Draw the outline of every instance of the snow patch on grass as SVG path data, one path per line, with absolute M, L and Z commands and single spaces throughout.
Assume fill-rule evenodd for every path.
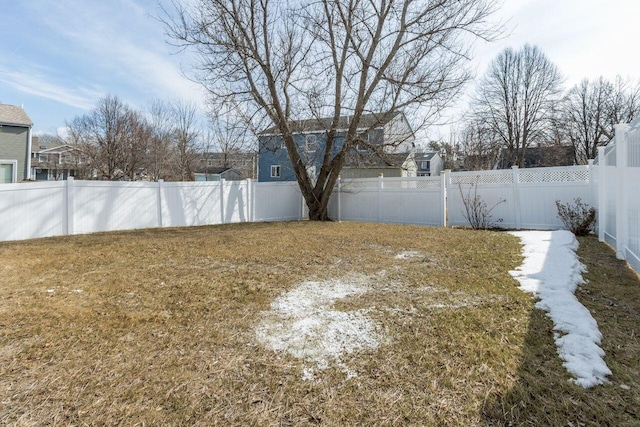
M 272 302 L 270 311 L 263 312 L 261 321 L 256 328 L 256 336 L 259 343 L 276 352 L 285 352 L 305 362 L 303 369 L 303 379 L 313 380 L 317 373 L 333 365 L 341 368 L 348 378 L 358 375 L 342 361 L 344 356 L 363 350 L 378 348 L 381 338 L 378 325 L 367 316 L 368 310 L 364 309 L 346 312 L 336 310 L 333 306 L 340 299 L 365 293 L 370 289 L 368 283 L 372 280 L 367 276 L 358 276 L 345 279 L 338 279 L 322 281 L 309 281 L 282 295 Z
M 417 251 L 406 251 L 395 255 L 395 259 L 407 259 L 414 258 L 423 257 L 425 256 L 421 253 Z
M 535 306 L 545 311 L 554 323 L 554 334 L 559 356 L 565 361 L 563 365 L 575 377 L 572 381 L 585 388 L 608 382 L 607 377 L 611 372 L 604 361 L 604 351 L 599 347 L 602 337 L 596 321 L 585 307 L 579 302 L 574 293 L 577 286 L 583 283 L 582 272 L 586 271 L 586 267 L 579 261 L 575 251 L 578 247 L 578 242 L 571 232 L 563 230 L 557 231 L 527 231 L 510 233 L 520 238 L 524 246 L 523 251 L 524 263 L 510 274 L 520 282 L 520 289 L 533 294 L 540 299 Z

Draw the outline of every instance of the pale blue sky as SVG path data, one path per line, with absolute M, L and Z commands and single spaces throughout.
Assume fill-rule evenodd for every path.
M 53 132 L 68 120 L 91 109 L 101 97 L 109 93 L 117 95 L 135 108 L 143 108 L 153 99 L 189 99 L 204 107 L 204 90 L 181 75 L 180 69 L 185 57 L 166 44 L 162 25 L 151 17 L 160 13 L 155 0 L 16 0 L 4 2 L 2 9 L 3 24 L 0 28 L 0 102 L 23 106 L 33 121 L 35 132 Z M 618 75 L 640 78 L 640 56 L 636 53 L 640 42 L 640 26 L 636 23 L 640 13 L 640 2 L 633 0 L 588 1 L 584 0 L 506 0 L 497 17 L 509 20 L 510 34 L 502 40 L 488 45 L 478 44 L 472 66 L 480 76 L 492 58 L 506 46 L 521 47 L 524 43 L 537 44 L 561 70 L 567 79 L 567 87 L 586 77 L 592 78 L 602 75 L 610 79 Z

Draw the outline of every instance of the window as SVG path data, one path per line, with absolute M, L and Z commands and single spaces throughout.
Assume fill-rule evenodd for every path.
M 318 143 L 317 136 L 315 135 L 307 135 L 305 139 L 305 146 L 304 148 L 306 152 L 311 153 L 316 151 L 317 149 Z
M 430 166 L 430 162 L 428 161 L 423 161 L 422 160 L 420 169 L 425 170 L 429 170 Z
M 13 183 L 17 181 L 17 161 L 13 160 L 0 160 L 0 183 Z
M 279 165 L 271 165 L 271 175 L 269 175 L 273 178 L 280 178 L 281 174 L 281 166 Z

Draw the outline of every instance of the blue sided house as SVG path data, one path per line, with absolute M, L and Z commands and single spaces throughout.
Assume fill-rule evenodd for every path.
M 387 177 L 416 176 L 417 170 L 414 153 L 415 143 L 415 136 L 405 116 L 400 111 L 383 115 L 367 114 L 362 116 L 357 132 L 361 141 L 347 156 L 341 174 L 342 178 L 360 178 L 377 177 L 381 174 Z M 297 181 L 282 137 L 277 128 L 273 127 L 262 132 L 259 137 L 258 182 L 276 182 Z M 313 178 L 320 170 L 326 142 L 326 137 L 332 118 L 320 118 L 292 122 L 293 135 L 309 175 Z M 333 150 L 335 155 L 341 150 L 351 117 L 345 116 L 340 118 Z

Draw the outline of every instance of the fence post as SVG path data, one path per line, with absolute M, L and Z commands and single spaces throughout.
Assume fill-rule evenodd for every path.
M 605 147 L 601 145 L 598 149 L 598 197 L 597 216 L 598 236 L 599 242 L 604 242 L 605 240 L 606 221 L 607 217 L 606 210 L 607 205 L 605 196 L 606 180 Z
M 246 221 L 248 222 L 252 222 L 251 215 L 252 217 L 251 208 L 251 198 L 252 196 L 251 181 L 248 177 L 246 180 L 245 178 L 246 188 L 246 197 L 245 201 Z
M 513 190 L 514 204 L 513 202 L 514 208 L 514 220 L 516 229 L 521 229 L 521 216 L 520 205 L 519 182 L 519 167 L 516 165 L 512 166 L 513 178 Z
M 627 140 L 626 136 L 627 124 L 616 124 L 614 127 L 615 133 L 616 155 L 616 253 L 617 259 L 625 259 L 625 248 L 628 244 L 628 213 L 626 197 L 625 198 L 626 184 L 625 179 L 627 163 Z
M 255 215 L 256 208 L 256 194 L 257 180 L 250 179 L 251 191 L 251 222 L 255 222 L 256 218 L 255 220 L 256 214 Z
M 339 174 L 338 178 L 337 187 L 337 221 L 341 223 L 341 177 Z
M 65 182 L 64 193 L 65 200 L 64 207 L 64 212 L 63 231 L 64 235 L 70 235 L 74 234 L 74 213 L 73 209 L 74 207 L 73 198 L 74 178 L 69 176 Z
M 593 176 L 594 160 L 589 158 L 588 162 L 589 180 L 590 195 L 593 199 L 595 188 Z
M 448 228 L 448 189 L 451 183 L 451 169 L 447 169 L 442 171 L 440 176 L 441 180 L 441 205 L 442 225 L 444 228 Z
M 221 220 L 221 224 L 225 224 L 225 218 L 224 205 L 225 207 L 224 198 L 225 193 L 224 189 L 225 185 L 225 181 L 222 177 L 219 182 L 220 182 L 220 204 Z
M 380 173 L 378 179 L 377 203 L 377 213 L 378 223 L 382 223 L 382 206 L 381 208 L 382 200 L 382 190 L 384 186 L 384 185 L 383 181 L 384 177 L 383 173 Z
M 158 179 L 157 184 L 157 219 L 158 227 L 162 227 L 163 226 L 162 215 L 162 189 L 164 181 L 163 179 Z

